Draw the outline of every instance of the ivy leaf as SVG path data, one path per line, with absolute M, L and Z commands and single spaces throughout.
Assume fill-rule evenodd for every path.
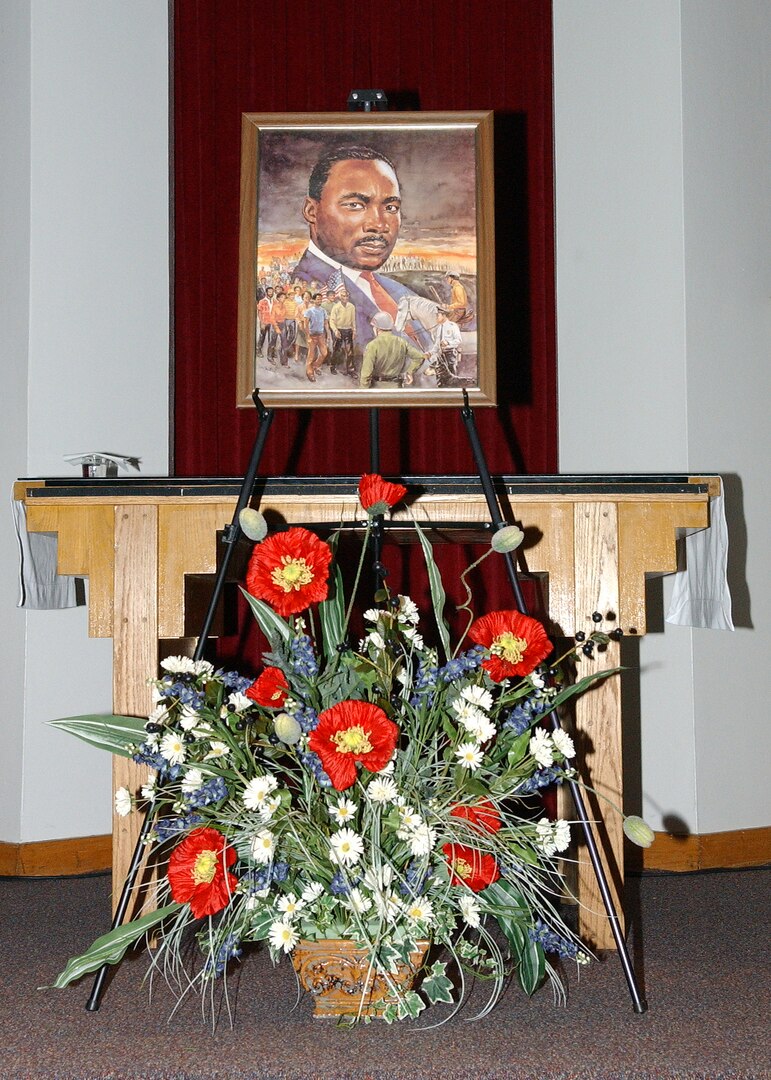
M 446 963 L 437 961 L 431 967 L 422 982 L 421 988 L 426 995 L 431 1005 L 440 1002 L 452 1003 L 453 999 L 452 993 L 453 985 L 451 981 L 446 975 Z
M 400 996 L 397 1006 L 398 1014 L 398 1019 L 404 1019 L 408 1017 L 414 1019 L 425 1009 L 426 1005 L 418 994 L 414 991 L 408 991 Z

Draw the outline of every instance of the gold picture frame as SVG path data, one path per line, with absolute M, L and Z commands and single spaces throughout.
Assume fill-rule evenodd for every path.
M 242 123 L 241 206 L 239 260 L 237 406 L 250 407 L 255 386 L 267 407 L 458 406 L 462 387 L 475 407 L 496 405 L 493 176 L 493 116 L 492 112 L 390 113 L 353 112 L 325 114 L 243 114 Z

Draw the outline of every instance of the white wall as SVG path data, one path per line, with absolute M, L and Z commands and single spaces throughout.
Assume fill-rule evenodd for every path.
M 61 455 L 84 450 L 109 450 L 140 455 L 145 475 L 167 473 L 169 296 L 168 217 L 168 7 L 159 0 L 19 0 L 3 10 L 3 24 L 13 23 L 14 39 L 2 33 L 2 60 L 21 106 L 19 114 L 3 109 L 2 144 L 19 164 L 4 209 L 28 236 L 18 260 L 17 298 L 2 290 L 2 314 L 19 323 L 18 310 L 28 311 L 28 346 L 25 320 L 15 331 L 14 354 L 20 387 L 15 388 L 14 433 L 3 461 L 7 485 L 18 475 L 77 475 Z M 111 829 L 109 758 L 45 727 L 45 720 L 71 713 L 111 710 L 111 642 L 87 639 L 86 610 L 20 613 L 6 590 L 1 594 L 5 618 L 11 622 L 12 643 L 3 650 L 15 680 L 23 679 L 25 707 L 13 717 L 12 736 L 23 741 L 11 761 L 4 758 L 1 789 L 12 793 L 0 805 L 0 839 L 15 842 L 104 833 Z M 15 555 L 5 558 L 9 576 L 15 575 Z M 12 552 L 5 529 L 3 555 Z
M 768 614 L 771 589 L 765 559 L 770 520 L 763 474 L 771 457 L 766 412 L 769 395 L 769 163 L 771 102 L 768 82 L 771 12 L 764 0 L 646 0 L 554 0 L 555 126 L 560 469 L 566 472 L 665 471 L 736 473 L 743 488 L 743 507 L 735 500 L 736 481 L 728 490 L 737 622 L 747 622 L 742 576 L 744 515 L 748 540 L 746 576 L 754 626 L 741 626 L 735 633 L 667 627 L 640 642 L 643 807 L 652 825 L 660 830 L 679 820 L 691 831 L 703 833 L 766 825 L 771 821 L 765 769 L 771 747 L 762 705 L 764 660 L 771 648 Z
M 3 377 L 4 415 L 0 430 L 0 459 L 7 474 L 4 513 L 0 514 L 0 559 L 5 571 L 0 577 L 0 607 L 4 631 L 0 663 L 4 705 L 0 713 L 0 743 L 2 747 L 0 786 L 0 839 L 19 838 L 21 815 L 25 624 L 24 614 L 15 608 L 18 592 L 14 569 L 18 561 L 17 548 L 9 506 L 11 473 L 16 463 L 25 464 L 27 433 L 27 372 L 29 305 L 30 151 L 30 31 L 28 5 L 8 4 L 0 17 L 0 238 L 0 307 L 2 330 L 0 337 L 0 368 Z

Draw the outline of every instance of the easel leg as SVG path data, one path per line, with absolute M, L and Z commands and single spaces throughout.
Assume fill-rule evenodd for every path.
M 636 1013 L 644 1013 L 647 1009 L 647 1004 L 640 994 L 633 968 L 627 952 L 621 925 L 588 816 L 580 784 L 573 780 L 568 781 L 576 810 L 577 817 L 582 827 L 592 867 L 611 928 L 624 974 Z M 468 403 L 468 395 L 464 389 L 464 403 L 461 414 L 469 439 L 493 526 L 498 530 L 505 524 L 476 428 L 473 412 Z M 517 609 L 523 614 L 527 614 L 527 608 L 521 588 L 516 564 L 509 551 L 504 556 L 507 571 L 513 590 Z M 560 729 L 560 721 L 555 711 L 548 716 L 554 730 Z
M 247 505 L 251 496 L 259 464 L 274 414 L 272 410 L 265 408 L 259 398 L 257 388 L 252 395 L 259 418 L 259 426 L 249 463 L 241 488 L 232 520 L 222 538 L 226 546 L 215 581 L 210 600 L 194 653 L 193 659 L 198 661 L 202 658 L 208 636 L 224 586 L 230 561 L 237 542 L 242 534 L 239 521 L 240 513 Z M 145 849 L 145 842 L 151 831 L 154 814 L 152 807 L 146 812 L 111 925 L 111 931 L 120 926 L 124 919 L 135 888 Z M 97 971 L 86 1007 L 87 1011 L 97 1011 L 100 1005 L 105 979 L 110 965 L 105 964 Z

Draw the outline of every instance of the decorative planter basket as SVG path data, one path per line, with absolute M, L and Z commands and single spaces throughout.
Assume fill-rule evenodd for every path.
M 419 942 L 417 950 L 411 954 L 409 964 L 400 965 L 398 971 L 387 979 L 372 966 L 369 951 L 348 939 L 326 939 L 313 942 L 299 941 L 290 955 L 302 987 L 314 996 L 314 1017 L 354 1016 L 379 1016 L 384 1005 L 397 999 L 394 987 L 404 991 L 411 988 L 429 947 L 429 941 Z

